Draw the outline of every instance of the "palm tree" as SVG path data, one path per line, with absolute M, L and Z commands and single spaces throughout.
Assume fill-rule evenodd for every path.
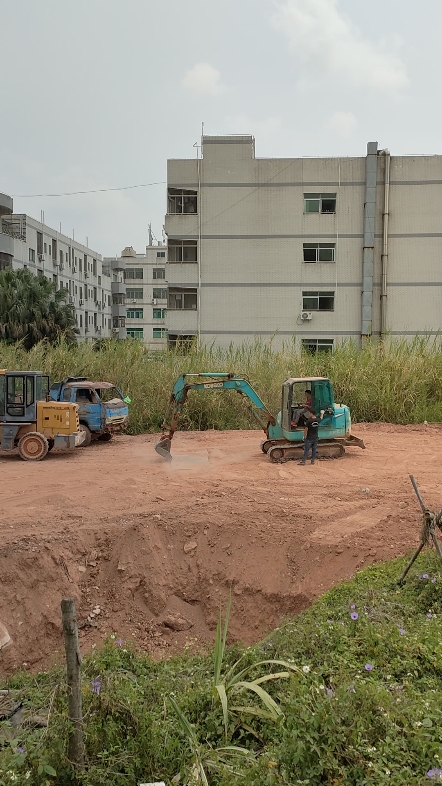
M 63 288 L 57 291 L 54 284 L 42 276 L 38 278 L 25 269 L 15 271 L 8 269 L 0 272 L 0 339 L 11 343 L 21 341 L 26 349 L 30 349 L 35 344 L 44 339 L 52 343 L 63 337 L 68 343 L 75 343 L 77 332 L 74 306 L 65 302 L 69 292 Z

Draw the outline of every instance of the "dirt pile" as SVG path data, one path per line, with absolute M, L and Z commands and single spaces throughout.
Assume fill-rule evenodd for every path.
M 233 592 L 230 638 L 249 643 L 258 639 L 286 614 L 295 615 L 320 594 L 367 563 L 405 553 L 418 543 L 420 514 L 407 474 L 415 474 L 427 504 L 438 510 L 442 503 L 438 473 L 442 447 L 442 430 L 438 427 L 395 427 L 387 425 L 363 425 L 354 429 L 366 440 L 367 451 L 352 449 L 341 459 L 301 467 L 293 462 L 274 466 L 259 450 L 259 432 L 211 432 L 178 434 L 173 444 L 174 460 L 169 465 L 154 453 L 155 437 L 124 437 L 69 454 L 51 454 L 45 462 L 33 464 L 0 454 L 1 496 L 0 529 L 0 620 L 12 641 L 0 650 L 0 671 L 4 674 L 25 663 L 36 670 L 61 655 L 60 598 L 74 595 L 78 602 L 81 642 L 85 651 L 111 633 L 124 642 L 130 639 L 157 657 L 212 641 L 220 608 L 225 608 L 230 585 Z

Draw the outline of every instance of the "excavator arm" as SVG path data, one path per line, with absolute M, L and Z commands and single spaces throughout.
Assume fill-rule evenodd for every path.
M 187 401 L 188 392 L 192 390 L 200 391 L 209 390 L 217 391 L 222 390 L 233 390 L 249 400 L 248 407 L 268 437 L 269 425 L 275 425 L 276 419 L 268 410 L 256 392 L 247 380 L 232 373 L 216 372 L 207 372 L 198 374 L 183 374 L 177 380 L 174 386 L 162 425 L 162 440 L 156 445 L 155 450 L 163 457 L 170 459 L 171 441 L 178 425 L 179 417 Z

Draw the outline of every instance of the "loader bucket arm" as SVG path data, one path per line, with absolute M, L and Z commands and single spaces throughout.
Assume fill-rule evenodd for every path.
M 178 425 L 179 417 L 184 407 L 190 390 L 204 391 L 234 390 L 249 400 L 248 408 L 268 437 L 269 425 L 275 425 L 276 419 L 268 410 L 257 393 L 246 379 L 230 373 L 219 372 L 207 373 L 181 375 L 176 382 L 171 395 L 162 426 L 162 439 L 154 448 L 162 457 L 170 458 L 171 441 Z

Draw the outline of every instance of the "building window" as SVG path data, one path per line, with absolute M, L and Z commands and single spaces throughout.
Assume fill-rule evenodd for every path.
M 95 259 L 93 259 L 92 266 L 92 270 L 93 276 L 97 276 L 97 260 Z
M 331 194 L 325 193 L 313 194 L 309 193 L 304 195 L 304 213 L 336 213 L 336 193 Z
M 44 243 L 44 252 L 46 255 L 47 251 L 47 245 L 48 244 Z
M 126 317 L 129 319 L 143 319 L 143 309 L 129 309 L 131 310 L 127 310 Z
M 302 348 L 311 354 L 315 354 L 318 352 L 331 352 L 333 349 L 334 340 L 332 339 L 312 338 L 314 339 L 308 338 L 310 339 L 302 339 Z
M 156 253 L 156 257 L 159 258 L 165 258 L 165 251 L 159 251 Z
M 128 328 L 127 327 L 126 332 L 127 337 L 130 337 L 136 339 L 143 339 L 144 335 L 144 331 L 143 328 Z
M 134 289 L 130 288 L 132 289 L 126 289 L 126 299 L 131 300 L 142 300 L 143 298 L 143 289 L 141 288 Z
M 330 262 L 335 262 L 335 243 L 303 243 L 303 259 L 305 263 Z
M 170 240 L 168 243 L 168 262 L 181 263 L 193 263 L 197 262 L 197 241 L 175 240 Z
M 167 329 L 163 328 L 153 328 L 153 337 L 154 339 L 159 338 L 163 338 L 167 337 Z
M 35 250 L 30 248 L 29 249 L 29 262 L 35 263 Z
M 128 268 L 124 271 L 124 275 L 125 279 L 143 279 L 143 269 L 141 268 Z
M 101 285 L 101 276 L 98 276 L 98 285 Z
M 172 310 L 197 310 L 197 289 L 169 288 L 168 304 L 168 308 Z
M 79 316 L 79 325 L 81 329 L 83 326 L 83 317 L 81 313 Z
M 112 296 L 108 295 L 108 306 L 112 305 L 111 304 L 111 297 Z M 142 290 L 141 291 L 142 293 Z
M 168 214 L 197 214 L 197 191 L 169 188 L 168 191 Z
M 165 279 L 165 269 L 163 268 L 153 268 L 153 278 L 154 280 Z
M 165 319 L 167 311 L 165 308 L 154 308 L 153 311 L 153 319 Z
M 302 308 L 307 311 L 334 311 L 334 299 L 335 293 L 333 292 L 312 291 L 302 292 L 303 303 Z
M 163 288 L 153 288 L 153 298 L 156 299 L 163 300 L 167 300 L 167 289 Z

